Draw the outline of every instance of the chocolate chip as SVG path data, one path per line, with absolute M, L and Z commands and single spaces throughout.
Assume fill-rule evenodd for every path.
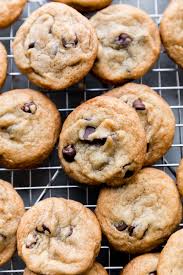
M 29 44 L 28 49 L 34 48 L 35 46 L 35 42 L 33 42 Z
M 35 114 L 35 113 L 37 109 L 37 107 L 35 103 L 33 102 L 28 102 L 30 103 L 25 103 L 21 109 L 25 112 L 28 113 Z
M 152 271 L 154 272 L 150 272 L 149 275 L 157 275 L 157 271 Z
M 124 176 L 124 179 L 132 177 L 134 173 L 135 172 L 131 170 L 127 170 Z
M 83 136 L 84 140 L 87 140 L 89 136 L 95 132 L 96 128 L 91 126 L 87 126 L 85 129 L 84 135 Z
M 30 249 L 35 248 L 33 247 L 37 244 L 38 240 L 38 236 L 37 233 L 34 233 L 26 243 L 26 248 Z
M 126 33 L 122 33 L 116 38 L 115 42 L 122 48 L 127 48 L 131 43 L 133 41 L 132 37 L 131 37 L 127 34 Z
M 62 151 L 62 152 L 64 159 L 68 162 L 73 162 L 76 154 L 76 150 L 74 146 L 75 145 L 67 145 L 69 146 L 65 146 Z
M 77 37 L 72 41 L 66 41 L 66 39 L 64 38 L 62 38 L 62 43 L 65 49 L 66 48 L 76 48 L 76 47 L 78 43 L 78 38 Z
M 86 143 L 90 145 L 101 146 L 103 146 L 106 142 L 107 138 L 102 138 L 100 139 L 95 139 L 91 141 L 87 140 L 83 141 Z
M 137 110 L 145 110 L 146 109 L 144 104 L 143 103 L 140 99 L 138 99 L 134 101 L 133 104 L 133 108 L 135 108 Z
M 133 232 L 135 228 L 135 226 L 129 226 L 128 228 L 129 236 L 132 236 L 133 234 Z
M 40 228 L 36 227 L 36 232 L 40 233 L 44 233 L 43 234 L 47 232 L 50 234 L 51 234 L 51 232 L 49 228 L 45 225 L 43 224 Z
M 115 223 L 114 225 L 118 231 L 124 231 L 128 226 L 125 222 L 121 221 L 123 222 Z

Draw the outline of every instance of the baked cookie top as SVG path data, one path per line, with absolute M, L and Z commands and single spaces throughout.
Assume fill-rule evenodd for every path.
M 113 96 L 120 99 L 121 101 L 126 103 L 132 107 L 136 110 L 143 125 L 146 133 L 147 141 L 147 150 L 145 162 L 146 166 L 154 163 L 162 157 L 168 150 L 172 146 L 175 130 L 175 119 L 174 115 L 166 101 L 149 87 L 145 85 L 133 83 L 130 83 L 120 87 L 112 90 L 105 94 L 106 95 Z
M 99 47 L 96 61 L 93 68 L 94 73 L 103 80 L 115 84 L 123 83 L 131 79 L 136 79 L 144 75 L 156 61 L 160 53 L 160 40 L 158 28 L 149 16 L 143 11 L 133 6 L 120 4 L 118 5 L 112 5 L 95 14 L 91 19 L 91 23 L 96 30 L 99 42 Z
M 97 38 L 95 32 L 88 19 L 72 8 L 66 5 L 59 3 L 49 3 L 34 11 L 19 29 L 14 40 L 13 46 L 15 61 L 18 67 L 23 73 L 27 74 L 30 80 L 39 86 L 57 90 L 64 89 L 80 81 L 88 72 L 91 68 L 96 57 L 98 44 Z
M 101 236 L 101 232 L 99 224 L 95 216 L 92 211 L 86 208 L 80 203 L 75 201 L 62 199 L 63 198 L 50 198 L 40 202 L 27 211 L 23 217 L 19 226 L 17 234 L 18 252 L 26 264 L 29 269 L 36 273 L 47 274 L 65 274 L 72 275 L 84 272 L 91 267 L 100 249 Z
M 0 164 L 10 168 L 22 168 L 35 166 L 43 161 L 51 152 L 57 140 L 60 130 L 61 121 L 60 120 L 60 115 L 56 107 L 48 97 L 38 92 L 28 89 L 19 89 L 7 92 L 0 95 Z
M 171 0 L 169 4 L 163 15 L 160 26 L 160 32 L 163 44 L 169 56 L 179 65 L 183 67 L 183 31 L 182 27 L 183 23 L 183 4 L 182 0 Z
M 3 28 L 8 26 L 16 20 L 17 18 L 21 13 L 27 1 L 28 0 L 0 0 L 0 28 Z
M 21 198 L 18 194 L 13 188 L 11 184 L 5 181 L 1 180 L 0 181 L 0 266 L 4 264 L 8 261 L 9 261 L 16 249 L 16 234 L 17 230 L 20 220 L 24 213 L 24 204 Z
M 101 9 L 109 5 L 112 1 L 113 0 L 54 0 L 54 1 L 63 3 L 67 4 L 80 11 L 92 11 Z
M 102 228 L 103 232 L 107 237 L 112 246 L 118 250 L 131 253 L 140 253 L 149 251 L 164 241 L 175 229 L 181 220 L 182 216 L 182 206 L 176 186 L 173 180 L 166 174 L 162 171 L 152 168 L 144 168 L 127 184 L 123 185 L 121 188 L 111 189 L 104 189 L 100 192 L 97 204 L 96 211 L 97 216 Z
M 171 235 L 167 243 L 160 254 L 157 271 L 157 274 L 160 275 L 168 274 L 175 275 L 182 275 L 183 273 L 183 264 L 182 260 L 183 250 L 183 229 L 180 230 Z
M 120 185 L 136 173 L 143 165 L 146 149 L 146 140 L 145 133 L 137 114 L 132 108 L 113 97 L 99 96 L 84 103 L 75 109 L 67 118 L 64 123 L 60 137 L 59 148 L 59 156 L 64 169 L 72 177 L 79 182 L 89 184 L 97 184 L 106 183 L 113 186 Z
M 129 262 L 121 272 L 120 274 L 123 275 L 156 275 L 157 273 L 157 267 L 158 263 L 159 255 L 158 253 L 148 253 L 143 255 L 142 255 L 135 258 Z
M 3 44 L 0 41 L 0 87 L 2 87 L 2 85 L 3 85 L 6 78 L 7 70 L 8 62 L 7 57 L 7 53 L 5 48 Z

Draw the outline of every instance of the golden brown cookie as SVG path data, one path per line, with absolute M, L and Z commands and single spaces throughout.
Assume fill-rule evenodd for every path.
M 61 126 L 60 115 L 54 103 L 47 97 L 39 92 L 28 89 L 19 89 L 7 92 L 0 95 L 0 164 L 9 168 L 21 168 L 32 167 L 41 163 L 45 159 L 47 158 L 53 149 L 59 135 Z
M 149 253 L 137 257 L 130 261 L 121 272 L 120 274 L 123 275 L 156 275 L 157 273 L 157 267 L 158 263 L 159 255 L 158 253 Z
M 183 158 L 180 162 L 179 167 L 177 169 L 176 174 L 177 180 L 177 184 L 179 192 L 181 195 L 182 197 L 183 195 Z
M 2 85 L 3 85 L 6 78 L 7 70 L 8 62 L 7 57 L 7 53 L 5 48 L 1 42 L 0 43 L 0 87 L 2 87 Z
M 54 90 L 62 90 L 80 81 L 89 71 L 93 65 L 97 53 L 98 41 L 94 30 L 88 19 L 72 8 L 64 4 L 52 2 L 44 5 L 32 13 L 22 26 L 19 29 L 13 44 L 15 62 L 22 73 L 26 74 L 31 81 L 39 86 Z
M 128 183 L 119 188 L 113 189 L 104 189 L 100 192 L 97 204 L 96 211 L 97 217 L 104 233 L 113 247 L 119 251 L 133 253 L 143 253 L 151 250 L 168 238 L 174 231 L 182 219 L 182 206 L 176 186 L 173 180 L 164 172 L 160 170 L 152 168 L 144 168 Z
M 57 275 L 58 274 L 73 275 L 82 273 L 91 268 L 100 249 L 101 237 L 101 230 L 96 217 L 93 212 L 78 202 L 61 198 L 50 198 L 40 202 L 27 211 L 21 220 L 18 230 L 17 235 L 18 253 L 24 261 L 28 269 L 29 269 L 36 273 Z
M 183 249 L 183 229 L 182 229 L 180 230 L 179 230 L 170 236 L 170 237 L 160 254 L 158 265 L 157 272 L 158 275 L 166 275 L 164 274 L 170 275 L 168 274 L 175 275 L 182 275 L 183 273 L 183 265 L 182 261 Z
M 182 67 L 183 67 L 183 33 L 182 29 L 183 21 L 183 4 L 182 0 L 171 0 L 169 4 L 163 15 L 160 26 L 160 32 L 163 44 L 170 58 L 172 58 L 176 63 Z
M 158 58 L 160 53 L 160 38 L 158 28 L 148 14 L 141 10 L 133 6 L 120 4 L 110 6 L 96 13 L 91 19 L 91 23 L 96 30 L 99 41 L 99 47 L 96 61 L 93 68 L 94 74 L 105 81 L 114 84 L 121 84 L 129 80 L 138 78 L 142 76 L 151 68 Z
M 151 165 L 161 158 L 168 150 L 172 146 L 175 130 L 175 118 L 173 113 L 166 101 L 149 87 L 145 85 L 133 83 L 130 83 L 120 87 L 112 90 L 105 94 L 106 95 L 113 96 L 120 99 L 121 101 L 126 103 L 130 106 L 134 108 L 137 112 L 146 132 L 147 142 L 147 150 L 146 157 L 144 165 L 147 166 Z
M 18 18 L 22 11 L 27 1 L 28 0 L 0 0 L 0 28 L 3 28 L 8 26 L 12 23 Z
M 112 1 L 113 0 L 52 0 L 54 1 L 66 4 L 71 6 L 76 9 L 80 11 L 90 11 L 99 10 L 109 5 Z
M 143 164 L 146 151 L 146 138 L 144 130 L 137 114 L 132 108 L 117 99 L 113 97 L 99 96 L 84 103 L 75 109 L 67 118 L 64 123 L 60 136 L 59 149 L 58 147 L 59 157 L 63 167 L 68 175 L 81 183 L 84 183 L 94 185 L 105 183 L 111 186 L 121 185 L 140 170 Z
M 0 180 L 0 266 L 4 264 L 11 259 L 16 249 L 16 234 L 19 222 L 24 213 L 24 204 L 21 198 L 18 194 L 13 188 L 11 184 L 2 180 Z

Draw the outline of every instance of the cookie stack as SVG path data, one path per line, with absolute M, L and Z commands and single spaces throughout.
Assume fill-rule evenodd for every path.
M 164 155 L 172 145 L 175 131 L 175 118 L 167 102 L 149 87 L 141 84 L 130 83 L 115 88 L 78 106 L 66 119 L 61 130 L 61 120 L 59 112 L 51 100 L 41 93 L 30 89 L 23 89 L 8 91 L 0 96 L 0 164 L 8 168 L 15 169 L 31 168 L 40 164 L 49 156 L 59 137 L 58 153 L 61 165 L 69 177 L 82 184 L 100 186 L 104 184 L 108 186 L 100 190 L 95 213 L 78 202 L 61 198 L 51 198 L 43 200 L 24 213 L 24 205 L 16 191 L 6 182 L 0 181 L 0 207 L 2 214 L 0 220 L 0 265 L 6 263 L 12 256 L 17 246 L 19 255 L 27 266 L 23 275 L 45 274 L 52 275 L 74 275 L 78 274 L 93 275 L 107 275 L 106 271 L 96 260 L 100 250 L 102 233 L 106 236 L 111 246 L 121 252 L 136 254 L 145 254 L 135 258 L 121 271 L 121 275 L 164 274 L 183 274 L 183 269 L 179 259 L 182 254 L 181 242 L 183 229 L 170 236 L 177 228 L 182 218 L 182 206 L 178 189 L 183 196 L 183 165 L 182 161 L 177 173 L 178 190 L 174 182 L 165 172 L 150 167 Z M 152 19 L 143 11 L 129 5 L 112 5 L 97 13 L 89 20 L 72 7 L 80 11 L 93 11 L 107 6 L 112 1 L 56 0 L 58 1 L 44 5 L 32 13 L 19 29 L 13 43 L 14 56 L 17 67 L 36 85 L 51 90 L 63 90 L 77 83 L 91 70 L 102 81 L 116 85 L 120 85 L 130 80 L 138 79 L 150 70 L 159 57 L 161 45 L 159 31 Z M 164 15 L 160 29 L 163 42 L 168 53 L 179 65 L 183 64 L 180 58 L 182 43 L 172 31 L 171 20 L 176 13 L 182 17 L 181 0 L 176 0 L 171 2 Z M 0 19 L 0 27 L 8 26 L 18 17 L 24 6 L 26 1 L 16 0 L 16 4 L 6 1 L 1 3 L 4 10 Z M 7 70 L 7 53 L 0 43 L 0 87 L 4 83 Z M 169 239 L 161 253 L 147 253 Z M 179 29 L 181 24 L 178 20 L 175 25 Z M 16 7 L 16 13 L 10 12 Z

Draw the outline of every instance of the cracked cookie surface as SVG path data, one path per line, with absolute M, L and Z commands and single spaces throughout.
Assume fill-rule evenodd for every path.
M 36 273 L 57 275 L 60 274 L 65 274 L 72 275 L 82 273 L 91 268 L 95 259 L 100 249 L 101 236 L 101 232 L 99 224 L 95 216 L 92 211 L 86 208 L 80 203 L 75 201 L 62 199 L 63 198 L 50 198 L 40 202 L 27 211 L 23 217 L 17 232 L 18 252 L 26 264 L 29 269 Z
M 112 5 L 102 10 L 92 17 L 90 21 L 96 30 L 99 41 L 99 47 L 96 61 L 93 68 L 93 72 L 100 78 L 105 81 L 115 84 L 120 84 L 132 79 L 136 79 L 144 75 L 152 66 L 156 61 L 160 53 L 160 40 L 158 28 L 148 15 L 143 11 L 132 6 L 126 5 Z
M 16 234 L 17 230 L 20 220 L 24 213 L 24 204 L 21 198 L 18 194 L 13 188 L 11 184 L 2 180 L 0 180 L 0 266 L 6 263 L 13 255 L 16 249 Z
M 120 99 L 123 102 L 134 108 L 137 112 L 146 132 L 147 142 L 147 151 L 144 165 L 146 166 L 150 165 L 154 163 L 162 157 L 168 150 L 172 146 L 175 130 L 175 120 L 174 115 L 166 101 L 149 87 L 145 85 L 133 83 L 130 83 L 120 87 L 112 90 L 105 94 L 106 95 L 113 96 Z
M 132 108 L 113 97 L 99 96 L 84 103 L 78 107 L 69 115 L 64 123 L 60 137 L 59 148 L 59 156 L 63 167 L 69 176 L 82 183 L 91 184 L 95 185 L 96 184 L 106 183 L 114 186 L 122 184 L 141 169 L 144 160 L 146 149 L 146 140 L 145 133 L 138 116 Z
M 164 13 L 160 24 L 160 32 L 163 44 L 169 57 L 173 59 L 179 66 L 183 67 L 183 27 L 182 29 L 183 23 L 183 4 L 182 0 L 174 0 L 169 3 L 169 4 Z
M 8 26 L 12 23 L 18 18 L 22 11 L 27 1 L 28 0 L 0 0 L 0 28 L 3 28 Z
M 182 207 L 177 188 L 173 180 L 166 174 L 162 171 L 152 168 L 144 168 L 127 184 L 123 185 L 121 188 L 111 189 L 104 189 L 100 191 L 96 209 L 96 214 L 100 223 L 103 232 L 107 237 L 112 246 L 117 250 L 132 253 L 137 253 L 149 251 L 164 241 L 174 231 L 181 220 L 182 216 Z
M 123 275 L 157 275 L 157 267 L 158 263 L 159 255 L 158 253 L 149 253 L 142 255 L 135 258 L 129 262 L 121 272 L 120 274 Z
M 182 260 L 183 250 L 183 229 L 181 229 L 171 235 L 163 249 L 161 253 L 160 254 L 157 271 L 158 271 L 157 274 L 160 275 L 168 274 L 175 275 L 182 275 L 183 273 L 183 264 Z
M 112 1 L 113 0 L 55 0 L 53 1 L 64 3 L 71 6 L 76 9 L 80 11 L 92 11 L 101 9 L 109 5 Z
M 7 57 L 7 53 L 5 48 L 3 44 L 1 42 L 0 45 L 0 87 L 2 87 L 2 85 L 3 85 L 6 78 L 7 70 L 8 62 Z
M 40 163 L 45 159 L 46 159 L 52 150 L 56 142 L 60 132 L 60 115 L 56 107 L 48 97 L 38 92 L 28 89 L 20 89 L 18 90 L 14 90 L 4 93 L 0 97 L 0 164 L 10 168 L 23 168 L 35 166 Z
M 94 30 L 88 19 L 69 6 L 59 3 L 49 3 L 36 10 L 30 16 L 19 29 L 13 44 L 14 55 L 15 61 L 19 69 L 28 76 L 30 80 L 39 86 L 51 89 L 59 90 L 64 89 L 80 81 L 88 72 L 91 68 L 96 57 L 98 44 L 97 38 Z

